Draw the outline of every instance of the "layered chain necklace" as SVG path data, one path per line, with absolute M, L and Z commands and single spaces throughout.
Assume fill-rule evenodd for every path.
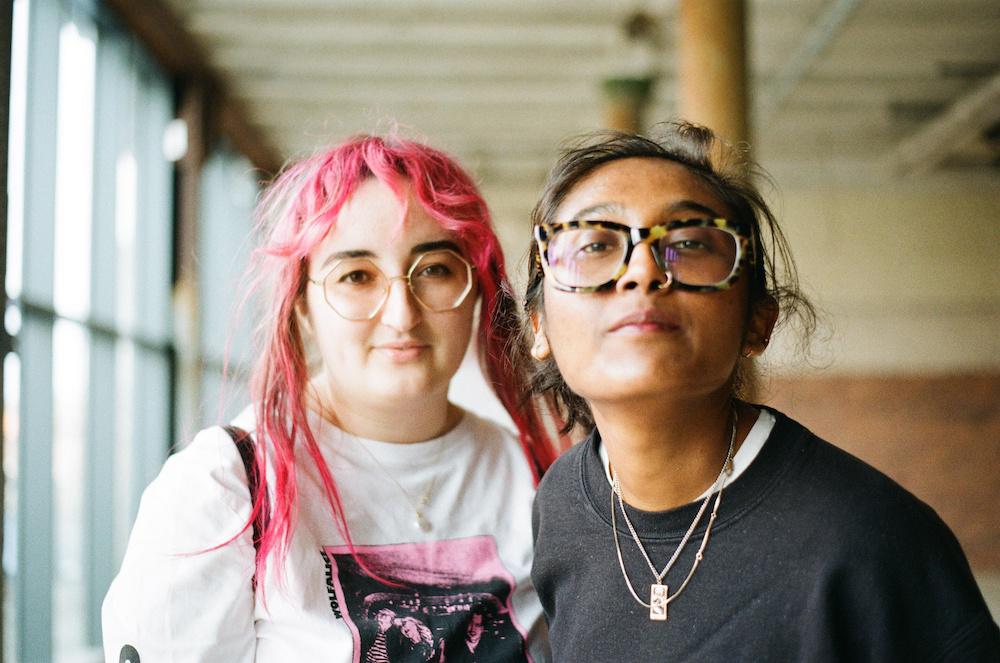
M 666 621 L 668 617 L 668 605 L 684 591 L 702 560 L 721 501 L 725 480 L 733 471 L 732 462 L 736 436 L 737 416 L 734 410 L 728 451 L 722 469 L 706 495 L 693 521 L 676 549 L 662 570 L 657 572 L 634 527 L 629 518 L 625 508 L 619 480 L 613 473 L 611 500 L 611 526 L 619 565 L 627 587 L 633 598 L 640 604 L 649 609 L 649 620 L 654 621 Z M 615 500 L 616 496 L 621 513 L 637 547 L 653 575 L 656 581 L 650 585 L 650 599 L 648 603 L 642 600 L 635 590 L 626 570 L 618 535 Z M 668 586 L 662 583 L 664 578 L 676 562 L 699 523 L 717 487 L 718 491 L 702 541 L 688 574 L 680 586 L 673 594 L 669 594 Z
M 345 433 L 346 437 L 353 439 L 366 453 L 378 468 L 398 489 L 414 512 L 413 526 L 425 533 L 429 533 L 432 529 L 432 525 L 426 516 L 424 512 L 433 495 L 437 480 L 437 471 L 433 476 L 418 499 L 414 500 L 411 495 L 394 476 L 390 473 L 361 439 Z M 437 449 L 433 465 L 436 470 L 440 460 L 444 444 L 444 437 L 438 441 Z

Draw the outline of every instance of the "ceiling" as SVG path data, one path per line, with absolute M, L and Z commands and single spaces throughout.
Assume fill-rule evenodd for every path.
M 647 120 L 672 118 L 677 104 L 675 53 L 677 0 L 636 1 L 436 0 L 167 0 L 167 4 L 205 54 L 213 70 L 245 108 L 249 121 L 283 158 L 307 152 L 352 133 L 402 126 L 405 132 L 454 153 L 475 172 L 493 198 L 532 199 L 564 138 L 602 126 L 601 80 L 611 75 L 625 20 L 640 8 L 658 20 L 662 33 L 661 74 Z M 1000 0 L 748 0 L 753 151 L 775 178 L 820 182 L 835 178 L 879 178 L 942 170 L 993 172 L 1000 161 Z

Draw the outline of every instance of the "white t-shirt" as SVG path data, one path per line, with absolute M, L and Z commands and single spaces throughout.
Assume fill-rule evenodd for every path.
M 311 414 L 310 423 L 339 490 L 356 550 L 372 571 L 397 585 L 383 584 L 364 573 L 352 557 L 326 505 L 312 462 L 302 450 L 298 451 L 299 510 L 281 584 L 273 564 L 255 593 L 251 587 L 254 553 L 250 528 L 231 544 L 201 553 L 228 540 L 246 523 L 251 509 L 244 468 L 233 441 L 220 427 L 203 430 L 188 447 L 171 457 L 145 492 L 122 566 L 102 606 L 105 653 L 107 663 L 117 663 L 123 646 L 134 646 L 144 663 L 209 661 L 275 663 L 314 661 L 380 663 L 384 661 L 549 660 L 545 624 L 529 575 L 532 557 L 531 506 L 534 493 L 532 474 L 515 436 L 493 423 L 466 412 L 457 427 L 440 438 L 410 445 L 356 439 Z M 434 481 L 424 514 L 431 527 L 428 533 L 417 527 L 413 505 Z M 233 423 L 250 430 L 254 428 L 249 410 Z

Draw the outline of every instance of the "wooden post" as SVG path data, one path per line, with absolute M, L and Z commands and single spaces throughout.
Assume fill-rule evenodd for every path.
M 628 133 L 641 133 L 644 128 L 643 117 L 645 108 L 651 96 L 653 81 L 652 77 L 623 78 L 606 78 L 602 85 L 605 99 L 604 114 L 604 123 L 607 128 Z
M 202 166 L 207 155 L 209 140 L 209 85 L 200 79 L 183 84 L 178 115 L 186 123 L 188 135 L 187 151 L 177 164 L 176 233 L 176 277 L 173 296 L 177 366 L 176 374 L 178 399 L 176 413 L 176 430 L 182 435 L 200 426 L 201 387 L 203 370 L 201 352 L 199 314 L 197 253 Z
M 746 9 L 744 0 L 679 0 L 679 31 L 677 39 L 679 76 L 679 115 L 683 119 L 707 126 L 724 140 L 732 143 L 749 142 L 746 27 Z

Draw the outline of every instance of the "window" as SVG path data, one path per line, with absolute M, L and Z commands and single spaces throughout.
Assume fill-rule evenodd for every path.
M 162 155 L 162 135 L 173 114 L 173 85 L 133 40 L 86 3 L 16 0 L 12 54 L 7 292 L 10 302 L 5 321 L 14 337 L 14 352 L 5 358 L 5 487 L 6 661 L 100 661 L 100 604 L 120 561 L 142 489 L 158 471 L 172 442 L 172 166 Z

